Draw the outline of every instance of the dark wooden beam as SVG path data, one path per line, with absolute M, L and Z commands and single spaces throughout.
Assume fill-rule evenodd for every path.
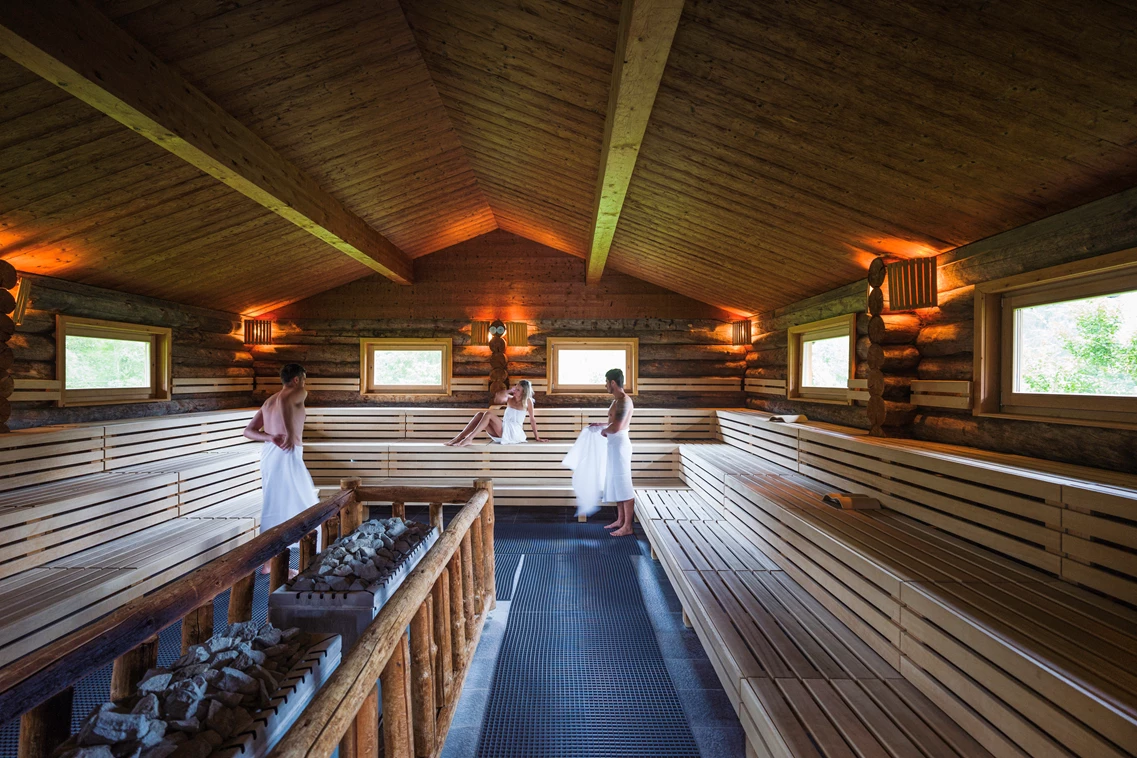
M 683 0 L 624 0 L 609 99 L 593 217 L 591 242 L 587 261 L 586 280 L 589 285 L 600 282 L 639 151 L 683 8 Z
M 0 3 L 0 52 L 56 85 L 324 241 L 360 263 L 399 283 L 410 284 L 414 275 L 409 257 L 248 129 L 84 0 L 37 0 L 33 2 Z

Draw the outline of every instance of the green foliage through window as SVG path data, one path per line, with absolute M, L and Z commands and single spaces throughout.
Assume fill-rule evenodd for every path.
M 151 341 L 112 339 L 68 335 L 66 339 L 66 390 L 121 388 L 149 388 L 151 383 Z
M 803 387 L 836 388 L 847 388 L 849 374 L 849 338 L 843 336 L 823 339 L 802 341 L 802 363 L 801 382 Z
M 442 385 L 443 361 L 443 352 L 439 350 L 378 350 L 373 351 L 373 385 L 378 386 L 409 386 L 430 387 Z
M 1129 292 L 1015 309 L 1015 337 L 1018 360 L 1015 379 L 1015 391 L 1023 393 L 1041 393 L 1137 396 L 1137 290 Z

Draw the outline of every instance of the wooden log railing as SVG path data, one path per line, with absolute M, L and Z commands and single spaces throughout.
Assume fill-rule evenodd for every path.
M 432 758 L 440 754 L 488 611 L 495 607 L 493 487 L 489 480 L 478 480 L 465 505 L 364 632 L 298 720 L 270 754 L 270 758 L 327 758 L 338 746 L 341 758 L 375 758 L 380 754 L 377 736 L 377 681 L 381 681 L 383 754 L 388 758 Z M 384 488 L 355 487 L 357 501 L 395 501 Z M 405 501 L 437 503 L 437 493 L 423 489 L 406 495 Z M 431 513 L 441 518 L 441 507 L 432 504 Z
M 483 580 L 484 602 L 494 605 L 492 564 L 493 536 L 492 482 L 480 479 L 474 487 L 460 488 L 362 488 L 357 478 L 342 481 L 342 491 L 211 562 L 0 669 L 0 724 L 20 716 L 19 758 L 44 758 L 69 737 L 74 683 L 113 660 L 112 697 L 128 696 L 143 672 L 155 662 L 158 632 L 182 620 L 182 651 L 212 636 L 213 598 L 230 588 L 229 622 L 251 619 L 255 573 L 267 562 L 270 566 L 270 593 L 287 580 L 290 545 L 300 542 L 300 570 L 310 564 L 316 553 L 316 531 L 321 531 L 326 544 L 362 524 L 364 502 L 406 500 L 431 503 L 431 524 L 441 527 L 442 502 L 466 502 L 466 507 L 423 561 L 454 543 L 453 531 L 468 532 L 471 519 L 478 518 L 483 531 L 483 564 L 490 573 Z M 378 692 L 365 693 L 363 699 L 372 704 L 372 726 L 361 716 L 350 735 L 346 721 L 337 734 L 344 739 L 341 756 L 374 755 L 378 744 Z M 461 683 L 455 684 L 457 666 L 436 661 L 445 645 L 431 642 L 432 666 L 427 675 L 440 683 L 443 697 L 429 696 L 448 717 L 436 723 L 448 725 Z M 446 729 L 437 729 L 435 738 L 440 746 Z M 413 656 L 407 655 L 402 668 L 410 669 Z M 427 625 L 435 628 L 431 615 Z M 469 657 L 463 646 L 463 661 Z

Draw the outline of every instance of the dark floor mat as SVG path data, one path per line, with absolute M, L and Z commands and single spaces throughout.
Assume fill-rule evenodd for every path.
M 514 553 L 499 553 L 495 552 L 495 585 L 498 600 L 507 601 L 512 599 L 515 575 L 522 559 L 522 554 Z
M 698 758 L 698 748 L 665 664 L 639 590 L 637 577 L 628 555 L 640 554 L 639 540 L 609 538 L 600 525 L 566 524 L 565 534 L 555 525 L 542 525 L 536 533 L 510 536 L 541 544 L 541 533 L 548 534 L 543 550 L 526 555 L 510 609 L 505 638 L 498 658 L 478 751 L 479 758 L 588 758 L 651 757 Z

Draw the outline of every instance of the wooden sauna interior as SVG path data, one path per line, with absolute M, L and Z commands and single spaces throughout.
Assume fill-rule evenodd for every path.
M 172 624 L 185 652 L 231 623 L 264 618 L 263 597 L 368 518 L 415 515 L 439 528 L 438 539 L 267 755 L 356 758 L 648 755 L 766 758 L 1137 757 L 1137 7 L 1128 0 L 927 3 L 897 0 L 0 0 L 0 754 L 31 758 L 202 758 L 241 734 L 215 726 L 216 744 L 165 724 L 167 749 L 64 745 L 91 710 L 78 685 L 110 666 L 110 699 L 133 704 Z M 638 582 L 650 574 L 683 623 L 644 642 L 659 657 L 679 736 L 636 711 L 620 744 L 573 725 L 572 697 L 549 713 L 510 705 L 502 688 L 537 686 L 507 666 L 525 579 L 540 562 L 512 563 L 521 518 L 560 518 L 569 542 L 597 524 L 578 524 L 565 452 L 587 424 L 606 423 L 610 398 L 598 379 L 571 379 L 587 351 L 619 352 L 636 409 L 630 429 L 635 500 Z M 320 503 L 262 534 L 260 447 L 241 434 L 290 362 L 306 367 L 305 461 Z M 529 380 L 544 443 L 444 447 L 499 389 Z M 83 340 L 145 347 L 144 388 L 103 377 L 110 361 L 70 351 Z M 430 387 L 380 376 L 379 354 L 441 355 Z M 696 651 L 707 701 L 690 706 L 665 640 Z M 649 696 L 611 685 L 621 707 Z M 501 567 L 521 568 L 509 601 Z

